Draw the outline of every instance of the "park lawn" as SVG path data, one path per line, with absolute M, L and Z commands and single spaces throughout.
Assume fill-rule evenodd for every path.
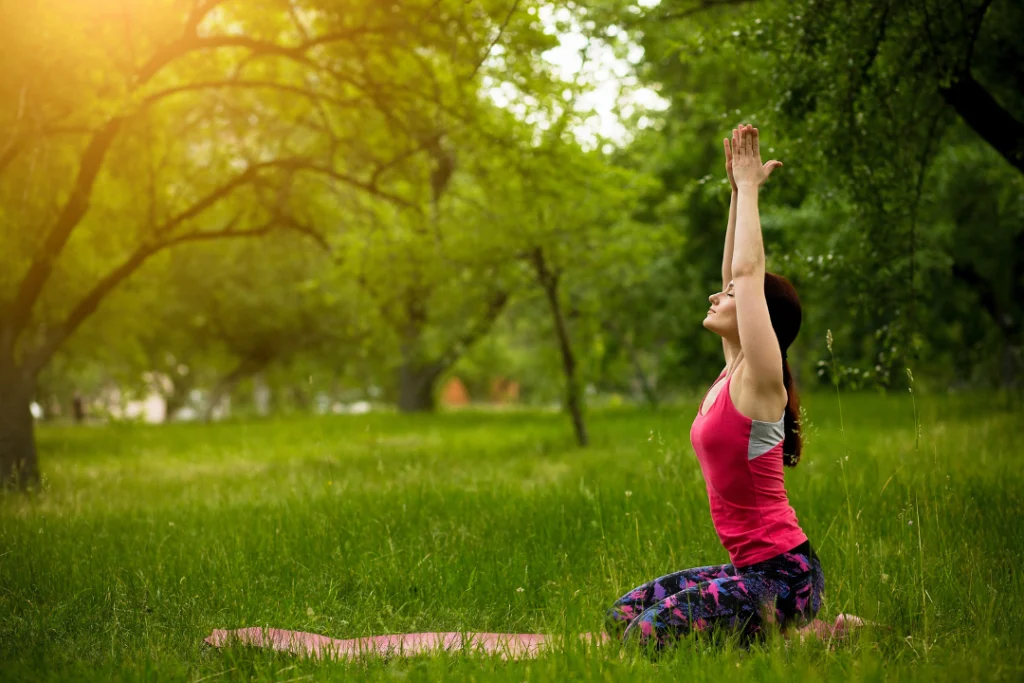
M 1023 680 L 1024 676 L 1023 485 L 1020 406 L 1000 396 L 841 395 L 827 394 L 805 397 L 809 420 L 804 462 L 786 475 L 792 503 L 827 572 L 824 618 L 850 611 L 888 625 L 834 649 L 773 639 L 748 651 L 692 638 L 658 661 L 570 646 L 529 662 L 456 655 L 355 663 L 314 661 L 245 647 L 218 651 L 200 644 L 212 629 L 260 625 L 311 631 L 341 638 L 420 631 L 477 631 L 571 633 L 599 630 L 605 608 L 629 588 L 679 568 L 728 561 L 711 526 L 705 489 L 687 437 L 697 400 L 655 413 L 624 409 L 590 412 L 591 448 L 575 449 L 566 417 L 538 412 L 341 416 L 197 425 L 39 428 L 39 446 L 48 491 L 37 498 L 0 500 L 0 680 L 422 680 L 442 678 L 483 681 L 642 680 Z

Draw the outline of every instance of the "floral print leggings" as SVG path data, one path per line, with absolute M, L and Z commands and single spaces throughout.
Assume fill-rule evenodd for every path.
M 765 561 L 741 568 L 729 564 L 707 566 L 684 570 L 658 578 L 631 591 L 615 602 L 607 612 L 606 629 L 613 637 L 660 649 L 689 632 L 725 629 L 741 634 L 741 642 L 747 643 L 762 632 L 766 624 L 773 623 L 784 629 L 793 626 L 799 627 L 810 623 L 819 611 L 824 590 L 824 578 L 819 559 L 806 541 L 792 550 Z

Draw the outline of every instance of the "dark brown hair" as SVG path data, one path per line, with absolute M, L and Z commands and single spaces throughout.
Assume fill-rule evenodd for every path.
M 788 394 L 788 401 L 785 411 L 785 437 L 783 447 L 783 461 L 786 466 L 795 467 L 800 460 L 802 449 L 799 416 L 799 396 L 791 372 L 787 356 L 788 349 L 798 334 L 802 320 L 802 310 L 799 298 L 794 287 L 785 277 L 766 271 L 764 281 L 764 291 L 772 325 L 782 352 L 784 384 Z

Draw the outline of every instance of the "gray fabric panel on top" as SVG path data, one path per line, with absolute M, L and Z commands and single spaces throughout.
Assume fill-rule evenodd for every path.
M 752 420 L 750 438 L 748 448 L 748 460 L 754 459 L 768 452 L 783 441 L 785 434 L 784 427 L 785 413 L 781 419 L 775 422 L 767 422 Z

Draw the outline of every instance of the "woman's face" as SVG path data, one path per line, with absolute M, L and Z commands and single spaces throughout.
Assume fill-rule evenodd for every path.
M 730 281 L 725 291 L 713 294 L 708 298 L 711 306 L 703 322 L 704 327 L 728 339 L 738 338 L 734 292 L 734 283 Z

